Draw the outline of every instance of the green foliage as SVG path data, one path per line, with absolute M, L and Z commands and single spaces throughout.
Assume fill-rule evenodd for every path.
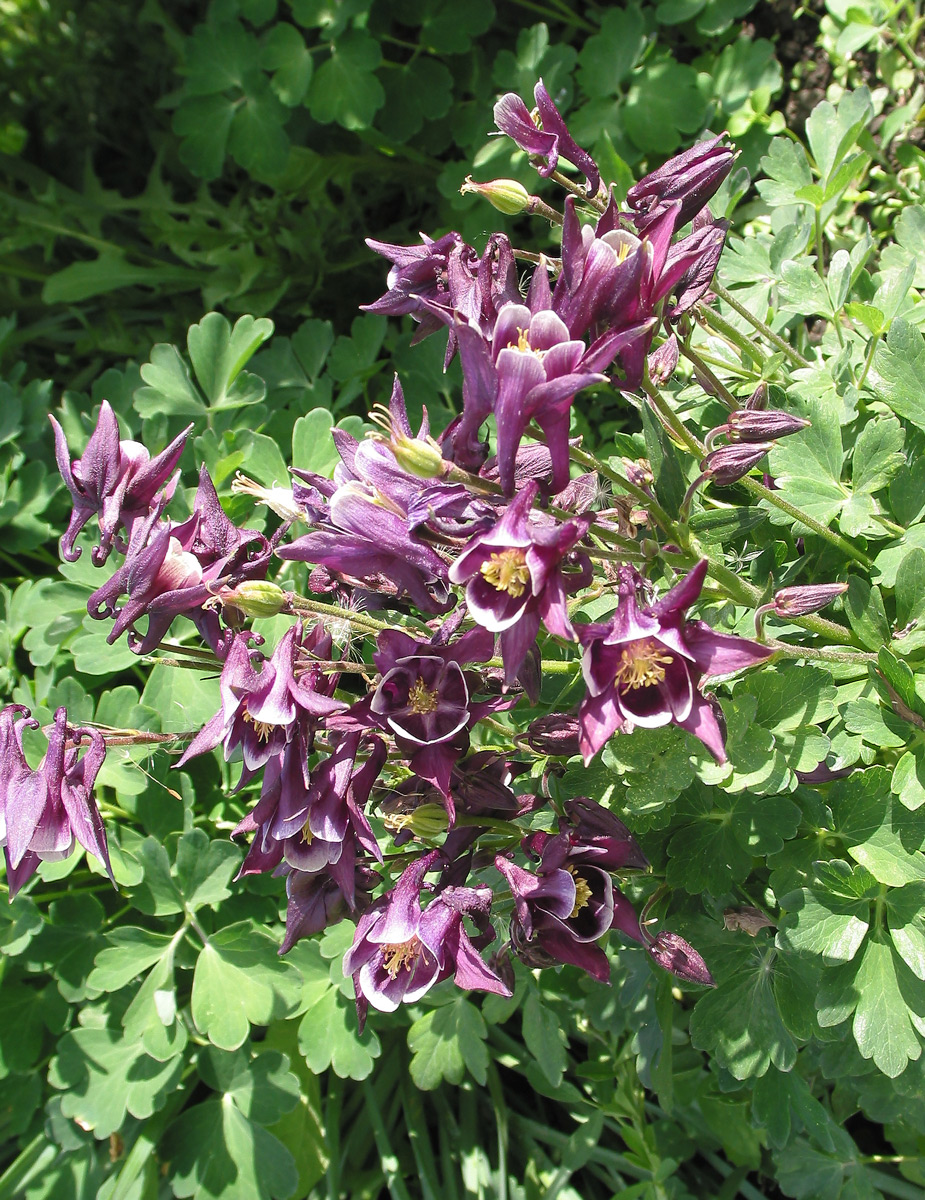
M 921 28 L 877 3 L 829 2 L 804 56 L 832 70 L 827 100 L 784 137 L 783 80 L 801 86 L 786 44 L 750 0 L 683 0 L 534 11 L 476 0 L 403 3 L 213 0 L 192 18 L 176 4 L 131 6 L 18 0 L 0 42 L 13 81 L 0 101 L 2 298 L 0 407 L 0 680 L 47 725 L 60 702 L 84 720 L 127 729 L 197 730 L 220 705 L 214 671 L 154 665 L 142 682 L 137 659 L 86 614 L 87 597 L 106 577 L 88 558 L 56 567 L 56 544 L 67 510 L 46 424 L 53 407 L 74 447 L 84 446 L 101 399 L 111 400 L 123 433 L 157 451 L 188 422 L 230 516 L 262 530 L 268 519 L 230 485 L 239 471 L 268 488 L 285 484 L 288 465 L 331 476 L 334 423 L 361 437 L 366 406 L 387 397 L 396 365 L 415 414 L 426 404 L 436 428 L 456 414 L 460 387 L 436 337 L 409 351 L 411 332 L 355 310 L 381 292 L 385 266 L 362 248 L 363 235 L 404 243 L 454 227 L 481 246 L 490 218 L 457 188 L 467 171 L 539 185 L 523 154 L 489 135 L 491 103 L 502 89 L 528 94 L 540 74 L 617 190 L 707 130 L 730 129 L 756 187 L 740 171 L 712 202 L 733 223 L 719 278 L 742 308 L 767 321 L 804 362 L 766 341 L 723 295 L 708 305 L 726 324 L 680 331 L 739 401 L 765 381 L 773 403 L 813 421 L 768 456 L 776 491 L 701 489 L 691 513 L 692 544 L 757 590 L 836 578 L 850 587 L 826 613 L 838 632 L 812 642 L 799 624 L 766 617 L 766 631 L 793 646 L 838 646 L 854 660 L 780 661 L 720 691 L 730 762 L 715 765 L 696 739 L 672 725 L 615 738 L 592 768 L 550 761 L 537 767 L 556 799 L 589 794 L 619 812 L 642 838 L 652 871 L 625 877 L 627 895 L 699 946 L 719 986 L 676 999 L 639 947 L 611 936 L 612 988 L 598 987 L 570 967 L 536 976 L 518 966 L 513 999 L 465 997 L 446 984 L 421 1003 L 357 1026 L 352 984 L 340 965 L 355 928 L 348 921 L 281 959 L 278 885 L 234 878 L 243 852 L 226 838 L 251 801 L 227 794 L 237 774 L 205 758 L 179 773 L 147 746 L 112 749 L 100 781 L 118 892 L 84 856 L 50 865 L 0 915 L 1 1200 L 285 1197 L 447 1195 L 686 1197 L 781 1193 L 808 1200 L 919 1194 L 925 1021 L 925 409 L 922 404 L 925 201 L 914 60 Z M 658 501 L 675 512 L 697 467 L 646 406 L 634 441 L 623 401 L 602 395 L 579 433 L 618 472 L 623 454 L 650 458 Z M 675 411 L 704 431 L 724 418 L 683 368 L 666 392 Z M 709 597 L 705 620 L 748 635 L 751 610 Z M 775 503 L 774 496 L 846 539 L 850 554 Z M 516 222 L 517 244 L 550 252 L 547 235 Z M 191 626 L 178 621 L 170 639 L 188 650 Z M 177 500 L 196 484 L 185 469 Z

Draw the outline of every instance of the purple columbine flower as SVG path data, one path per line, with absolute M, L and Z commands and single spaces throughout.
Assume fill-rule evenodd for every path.
M 326 514 L 316 522 L 323 527 L 277 549 L 277 554 L 281 559 L 308 562 L 324 567 L 348 583 L 392 595 L 408 595 L 418 608 L 427 612 L 445 612 L 449 606 L 445 588 L 446 564 L 433 548 L 409 533 L 407 511 L 364 482 L 349 481 L 336 488 L 331 496 Z M 380 446 L 377 452 L 392 457 L 386 449 Z M 393 458 L 392 466 L 400 472 Z
M 421 998 L 434 984 L 453 975 L 456 986 L 510 996 L 510 992 L 477 952 L 495 938 L 489 919 L 491 892 L 489 888 L 446 887 L 421 911 L 421 898 L 425 874 L 434 868 L 440 856 L 438 851 L 432 851 L 407 867 L 390 893 L 380 898 L 359 921 L 353 944 L 343 958 L 343 972 L 353 977 L 359 1020 L 362 1028 L 368 1004 L 381 1011 L 394 1011 L 401 1002 L 411 1003 Z M 464 915 L 472 919 L 480 932 L 473 940 L 462 923 Z
M 614 909 L 614 889 L 610 872 L 583 860 L 580 854 L 569 854 L 568 839 L 535 834 L 530 848 L 541 853 L 540 863 L 535 874 L 498 855 L 494 864 L 508 882 L 514 901 L 510 932 L 511 945 L 517 954 L 528 966 L 541 968 L 567 963 L 577 966 L 603 982 L 608 982 L 610 970 L 609 961 L 597 942 L 611 926 Z
M 540 79 L 534 88 L 535 112 L 531 114 L 522 99 L 514 93 L 506 93 L 494 106 L 494 121 L 499 130 L 511 138 L 517 146 L 531 155 L 545 160 L 545 164 L 537 165 L 538 173 L 546 179 L 556 171 L 560 156 L 583 173 L 587 181 L 587 194 L 594 197 L 600 189 L 600 172 L 592 157 L 575 143 L 560 113 Z
M 100 539 L 90 556 L 97 567 L 106 561 L 120 526 L 130 531 L 135 520 L 147 516 L 158 492 L 164 489 L 161 506 L 171 497 L 179 475 L 171 478 L 193 425 L 189 426 L 152 460 L 145 447 L 134 440 L 120 440 L 118 423 L 110 404 L 104 400 L 101 405 L 96 426 L 81 457 L 72 462 L 63 429 L 53 416 L 48 416 L 54 428 L 56 458 L 59 470 L 72 498 L 73 508 L 68 527 L 60 542 L 60 556 L 71 563 L 79 558 L 81 551 L 74 544 L 77 534 L 95 514 L 99 519 Z
M 583 672 L 588 691 L 579 709 L 582 752 L 587 764 L 615 731 L 629 732 L 636 726 L 652 728 L 672 723 L 700 738 L 720 764 L 726 760 L 723 732 L 714 702 L 702 694 L 699 687 L 706 678 L 729 674 L 761 662 L 773 652 L 769 648 L 736 636 L 716 632 L 702 621 L 687 621 L 686 610 L 698 599 L 708 567 L 707 560 L 701 560 L 691 572 L 654 605 L 640 609 L 636 597 L 637 577 L 631 568 L 624 568 L 619 603 L 610 624 L 579 627 L 579 640 L 584 644 Z
M 626 901 L 614 884 L 611 873 L 628 867 L 642 870 L 649 864 L 627 827 L 606 809 L 585 797 L 568 801 L 556 835 L 537 831 L 523 839 L 523 849 L 540 860 L 536 874 L 518 867 L 502 856 L 495 859 L 495 864 L 509 882 L 516 906 L 511 928 L 511 944 L 528 966 L 547 966 L 565 962 L 575 965 L 606 983 L 609 977 L 609 962 L 596 941 L 613 926 L 615 907 Z
M 719 188 L 731 169 L 735 156 L 733 148 L 724 142 L 724 133 L 700 143 L 670 159 L 659 168 L 644 177 L 627 192 L 627 202 L 636 215 L 637 225 L 643 230 L 654 214 L 666 204 L 680 201 L 679 228 L 691 220 L 706 204 Z
M 362 739 L 357 733 L 338 738 L 330 754 L 309 772 L 305 736 L 300 730 L 275 760 L 267 764 L 259 803 L 238 825 L 231 836 L 252 831 L 256 834 L 240 872 L 241 876 L 274 869 L 283 859 L 292 868 L 308 873 L 326 872 L 336 880 L 349 906 L 353 907 L 352 883 L 357 859 L 357 848 L 381 862 L 382 854 L 363 810 L 386 758 L 386 746 L 380 738 Z M 359 758 L 361 748 L 368 753 L 364 761 Z
M 367 240 L 367 245 L 394 263 L 388 277 L 388 291 L 373 304 L 360 307 L 367 311 L 395 316 L 411 314 L 420 324 L 413 340 L 418 342 L 441 327 L 442 321 L 426 307 L 426 301 L 434 301 L 457 310 L 487 333 L 502 304 L 519 298 L 518 275 L 510 242 L 504 234 L 493 234 L 481 256 L 454 231 L 435 241 L 422 233 L 422 246 L 408 247 Z M 449 365 L 456 351 L 456 337 L 451 328 L 444 366 Z
M 140 654 L 149 653 L 167 632 L 175 616 L 184 614 L 196 620 L 221 586 L 264 577 L 273 546 L 258 532 L 238 529 L 223 513 L 210 477 L 203 466 L 192 516 L 181 524 L 159 523 L 157 510 L 134 525 L 124 563 L 106 583 L 88 598 L 88 613 L 95 619 L 114 618 L 114 625 L 106 640 L 113 643 L 127 630 L 129 648 Z M 144 635 L 137 634 L 134 624 L 146 614 L 149 627 Z M 129 597 L 123 606 L 118 603 L 122 595 Z
M 44 760 L 35 771 L 30 768 L 23 753 L 22 734 L 24 727 L 39 728 L 26 707 L 12 705 L 0 712 L 0 809 L 5 827 L 3 841 L 11 899 L 36 871 L 41 860 L 54 861 L 69 857 L 78 843 L 102 862 L 111 880 L 112 876 L 105 830 L 92 794 L 94 784 L 106 754 L 105 741 L 97 729 L 68 726 L 66 708 L 57 709 Z M 81 757 L 79 747 L 85 737 L 90 743 Z
M 346 708 L 345 703 L 332 699 L 337 677 L 311 669 L 311 655 L 330 658 L 331 641 L 318 626 L 303 634 L 302 622 L 297 622 L 283 635 L 269 660 L 263 662 L 259 672 L 254 666 L 246 635 L 239 634 L 232 643 L 224 663 L 220 681 L 221 709 L 194 738 L 177 764 L 181 766 L 191 758 L 222 745 L 226 762 L 241 757 L 247 772 L 253 773 L 282 751 L 291 738 L 296 723 L 305 726 Z
M 451 820 L 454 814 L 449 782 L 454 765 L 469 746 L 469 729 L 485 715 L 513 706 L 517 698 L 493 698 L 477 702 L 472 698 L 480 683 L 477 673 L 463 670 L 464 664 L 482 662 L 491 657 L 494 637 L 487 631 L 478 627 L 448 645 L 421 642 L 394 628 L 380 634 L 374 661 L 382 677 L 372 697 L 355 708 L 366 713 L 367 720 L 396 737 L 397 744 L 409 754 L 408 766 L 420 777 L 433 783 L 443 795 Z
M 561 491 L 569 481 L 569 411 L 578 390 L 607 379 L 601 370 L 612 361 L 629 334 L 606 334 L 589 347 L 569 333 L 567 326 L 551 308 L 552 303 L 547 280 L 545 290 L 531 288 L 530 306 L 510 302 L 501 308 L 489 339 L 452 310 L 433 305 L 429 307 L 456 330 L 465 380 L 463 415 L 453 434 L 453 445 L 472 448 L 477 442 L 478 429 L 494 413 L 498 435 L 498 464 L 500 481 L 506 495 L 514 495 L 516 453 L 528 425 L 532 419 L 542 428 L 551 455 L 553 492 Z
M 580 517 L 561 523 L 531 509 L 540 488 L 534 481 L 522 488 L 494 528 L 470 541 L 448 573 L 452 583 L 465 584 L 469 612 L 477 623 L 493 633 L 499 633 L 507 684 L 513 683 L 537 635 L 541 620 L 552 635 L 576 641 L 574 630 L 568 616 L 567 595 L 590 581 L 591 565 L 587 555 L 574 549 L 590 527 L 591 517 Z M 565 561 L 574 569 L 569 576 L 562 570 Z

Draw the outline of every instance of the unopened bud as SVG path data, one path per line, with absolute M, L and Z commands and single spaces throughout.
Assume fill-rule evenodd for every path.
M 659 387 L 668 381 L 676 369 L 679 361 L 679 350 L 677 337 L 672 333 L 667 340 L 649 355 L 647 361 L 650 380 Z
M 745 442 L 762 442 L 796 433 L 809 426 L 811 422 L 804 418 L 778 410 L 759 411 L 747 409 L 730 413 L 727 420 L 730 440 Z
M 448 827 L 448 814 L 441 804 L 427 802 L 417 806 L 410 815 L 408 825 L 418 837 L 433 838 L 445 833 Z
M 848 583 L 832 583 L 828 584 L 784 587 L 775 593 L 772 607 L 776 615 L 784 617 L 801 616 L 819 611 L 848 590 Z
M 702 957 L 685 939 L 674 933 L 667 931 L 661 931 L 648 946 L 648 952 L 657 963 L 677 977 L 689 982 L 711 987 L 717 986 L 714 979 Z
M 526 730 L 525 739 L 530 748 L 540 754 L 563 756 L 573 756 L 579 754 L 579 729 L 577 716 L 550 714 L 532 721 Z
M 772 448 L 772 443 L 743 443 L 723 446 L 710 452 L 701 462 L 701 469 L 707 478 L 711 479 L 717 486 L 728 486 L 742 479 Z
M 531 204 L 531 195 L 523 185 L 512 179 L 497 179 L 482 184 L 475 181 L 468 175 L 460 190 L 461 194 L 475 193 L 488 200 L 490 204 L 503 214 L 510 216 L 518 215 L 528 210 Z
M 761 382 L 752 394 L 744 404 L 744 409 L 755 411 L 764 409 L 767 403 L 768 395 L 768 384 Z
M 256 618 L 269 618 L 277 615 L 289 605 L 290 595 L 277 585 L 267 581 L 244 581 L 232 588 L 222 587 L 216 591 L 216 596 L 223 606 L 237 609 L 247 617 Z

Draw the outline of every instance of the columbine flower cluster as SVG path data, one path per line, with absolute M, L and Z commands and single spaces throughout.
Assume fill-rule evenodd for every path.
M 726 757 L 723 716 L 710 682 L 766 660 L 767 646 L 719 631 L 693 616 L 709 566 L 698 559 L 660 595 L 642 565 L 660 561 L 632 535 L 647 524 L 652 478 L 645 462 L 627 467 L 632 520 L 591 469 L 572 477 L 571 461 L 588 462 L 570 439 L 570 412 L 585 389 L 607 383 L 627 392 L 670 375 L 679 361 L 674 325 L 709 289 L 727 227 L 705 207 L 730 169 L 734 153 L 722 135 L 700 144 L 641 180 L 619 207 L 540 82 L 533 115 L 518 96 L 504 96 L 494 110 L 498 128 L 527 153 L 543 178 L 556 177 L 563 160 L 582 173 L 558 215 L 547 204 L 523 206 L 561 222 L 561 257 L 540 257 L 521 291 L 516 252 L 504 234 L 492 235 L 481 255 L 454 232 L 411 247 L 368 243 L 391 262 L 387 291 L 368 310 L 415 318 L 420 338 L 448 329 L 447 361 L 458 353 L 464 378 L 461 413 L 442 433 L 412 429 L 397 379 L 388 409 L 373 414 L 381 432 L 363 441 L 334 430 L 340 461 L 331 479 L 300 470 L 289 489 L 242 484 L 283 519 L 271 539 L 230 522 L 204 468 L 191 515 L 179 522 L 165 515 L 188 428 L 157 456 L 123 439 L 108 403 L 82 456 L 73 461 L 54 418 L 58 462 L 74 506 L 61 554 L 75 559 L 77 533 L 97 517 L 96 565 L 117 552 L 122 562 L 90 599 L 88 610 L 141 655 L 158 648 L 177 615 L 192 620 L 220 668 L 220 709 L 186 747 L 181 764 L 213 749 L 242 764 L 237 789 L 251 804 L 234 833 L 251 838 L 240 874 L 270 872 L 285 877 L 287 907 L 284 951 L 349 914 L 357 930 L 343 965 L 354 981 L 361 1021 L 369 1005 L 388 1011 L 450 978 L 459 986 L 509 995 L 515 957 L 534 969 L 569 963 L 606 982 L 610 967 L 602 942 L 614 930 L 643 946 L 653 962 L 692 983 L 712 983 L 707 965 L 684 939 L 639 919 L 623 875 L 648 869 L 642 850 L 622 821 L 590 797 L 555 800 L 541 781 L 543 760 L 580 753 L 589 763 L 611 737 L 672 724 L 695 736 L 720 764 Z M 0 825 L 12 893 L 48 858 L 70 853 L 76 841 L 108 867 L 105 834 L 92 793 L 105 748 L 100 731 L 72 727 L 58 710 L 43 763 L 30 768 L 22 748 L 29 712 L 15 705 L 0 715 Z M 802 427 L 800 418 L 745 408 L 710 436 L 726 440 L 704 469 L 720 482 L 716 455 L 736 456 Z M 585 691 L 573 709 L 521 720 L 520 711 L 540 698 L 544 669 L 539 638 Z M 266 578 L 274 558 L 309 564 L 309 597 L 286 592 Z M 277 612 L 294 620 L 269 656 L 244 622 Z M 335 620 L 376 641 L 359 664 L 333 636 Z M 598 624 L 577 619 L 584 599 L 613 600 Z M 792 587 L 779 593 L 777 613 L 806 611 Z M 487 744 L 500 731 L 509 741 L 504 751 Z M 486 960 L 503 922 L 507 937 Z M 498 719 L 519 704 L 513 724 Z

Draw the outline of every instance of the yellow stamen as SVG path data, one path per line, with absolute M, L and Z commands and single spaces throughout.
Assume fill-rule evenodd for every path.
M 301 830 L 301 840 L 305 845 L 310 845 L 314 836 L 310 828 L 309 821 L 307 818 Z
M 386 944 L 382 946 L 384 968 L 392 979 L 396 978 L 399 972 L 404 969 L 410 969 L 418 955 L 421 948 L 421 944 L 418 938 L 415 936 L 406 942 L 395 944 Z
M 439 705 L 439 699 L 437 690 L 428 688 L 420 676 L 409 691 L 409 707 L 412 713 L 419 714 L 428 714 L 436 711 Z
M 569 919 L 575 918 L 583 908 L 587 906 L 592 894 L 591 888 L 583 876 L 577 873 L 576 868 L 570 866 L 567 869 L 573 876 L 575 882 L 576 896 L 575 904 L 572 911 L 569 915 Z
M 524 551 L 519 549 L 511 549 L 492 554 L 480 568 L 480 573 L 496 590 L 504 592 L 514 598 L 519 598 L 524 592 L 530 580 L 530 572 L 526 564 Z
M 243 720 L 248 723 L 252 724 L 259 741 L 267 741 L 276 726 L 269 723 L 255 720 L 247 710 L 243 715 Z
M 632 690 L 661 683 L 665 677 L 667 667 L 672 661 L 672 654 L 667 650 L 650 639 L 641 639 L 631 643 L 622 650 L 620 663 L 615 674 L 616 684 Z
M 387 814 L 383 816 L 383 823 L 386 829 L 391 833 L 398 833 L 411 826 L 413 819 L 413 812 L 407 813 L 397 813 Z

